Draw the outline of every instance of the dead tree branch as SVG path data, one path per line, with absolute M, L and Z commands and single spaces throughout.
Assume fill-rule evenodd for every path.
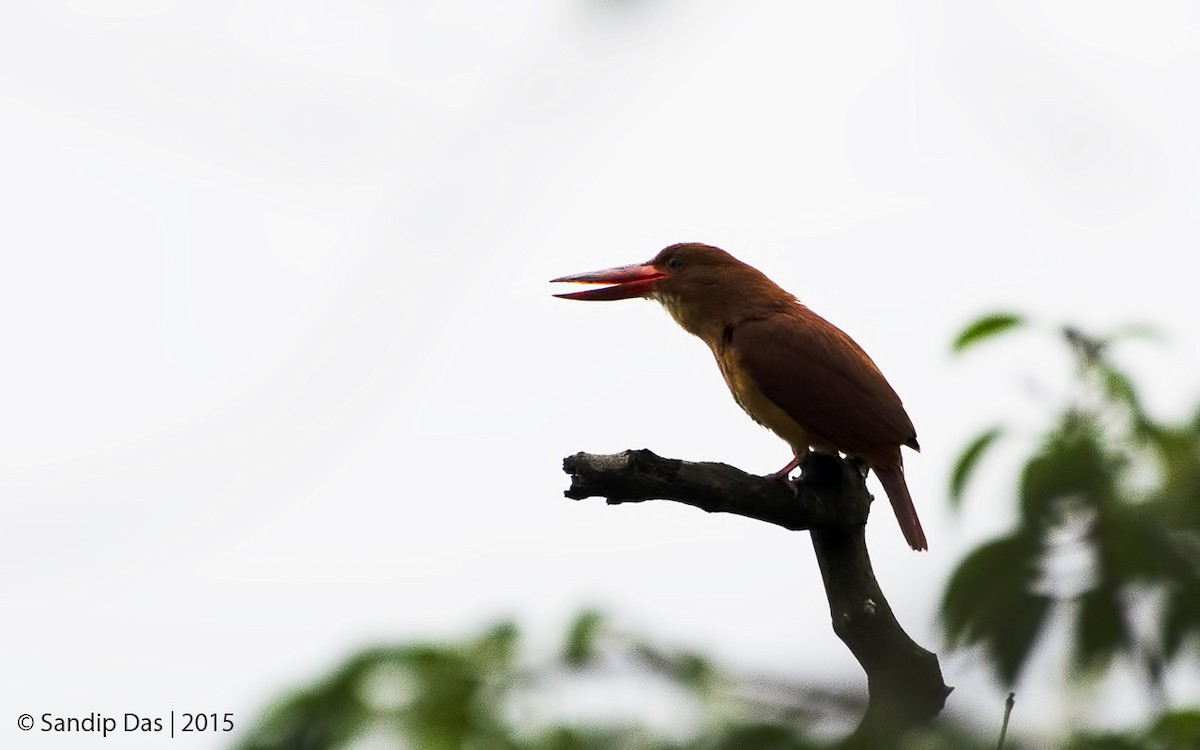
M 868 707 L 856 731 L 842 743 L 845 747 L 884 748 L 896 745 L 907 731 L 931 721 L 942 709 L 952 688 L 945 686 L 936 656 L 911 640 L 898 623 L 875 578 L 865 542 L 865 527 L 871 500 L 861 472 L 852 462 L 814 453 L 801 465 L 802 475 L 794 489 L 774 478 L 752 475 L 725 464 L 692 462 L 663 458 L 647 450 L 632 450 L 610 455 L 579 453 L 564 459 L 564 471 L 571 476 L 571 486 L 564 494 L 570 498 L 605 497 L 608 504 L 662 500 L 679 502 L 710 512 L 733 513 L 794 530 L 809 530 L 826 591 L 835 634 L 846 644 L 868 676 Z

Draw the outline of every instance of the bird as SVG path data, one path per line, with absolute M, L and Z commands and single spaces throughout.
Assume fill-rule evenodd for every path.
M 799 301 L 757 269 L 717 247 L 700 243 L 682 243 L 668 246 L 646 262 L 556 278 L 551 281 L 608 286 L 554 295 L 569 300 L 602 301 L 641 298 L 657 300 L 683 329 L 701 339 L 708 346 L 736 403 L 755 421 L 782 438 L 792 450 L 792 459 L 775 476 L 787 481 L 789 474 L 812 451 L 845 456 L 864 462 L 876 474 L 886 492 L 907 543 L 916 551 L 929 549 L 904 476 L 902 446 L 920 451 L 915 429 L 901 401 L 876 364 L 850 336 Z

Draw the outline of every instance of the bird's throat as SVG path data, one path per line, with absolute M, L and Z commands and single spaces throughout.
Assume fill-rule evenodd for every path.
M 703 315 L 697 305 L 685 303 L 680 297 L 659 292 L 653 296 L 680 326 L 689 333 L 699 337 L 711 344 L 710 340 L 714 334 L 719 337 L 719 325 L 714 326 L 710 320 L 711 316 Z M 715 327 L 715 331 L 708 330 Z

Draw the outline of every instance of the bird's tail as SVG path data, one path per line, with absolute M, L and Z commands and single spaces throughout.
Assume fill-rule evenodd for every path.
M 906 540 L 914 550 L 928 550 L 928 545 L 904 477 L 902 464 L 890 467 L 873 467 L 885 490 Z

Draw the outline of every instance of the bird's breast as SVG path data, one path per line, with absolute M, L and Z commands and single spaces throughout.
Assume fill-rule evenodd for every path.
M 801 454 L 809 447 L 830 449 L 821 439 L 795 420 L 785 411 L 765 396 L 742 363 L 736 348 L 732 346 L 712 348 L 725 381 L 738 405 L 754 420 L 769 429 L 789 444 L 796 453 Z

